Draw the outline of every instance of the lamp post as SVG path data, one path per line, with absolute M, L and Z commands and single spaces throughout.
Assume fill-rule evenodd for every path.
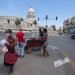
M 49 21 L 47 20 L 51 20 L 55 19 L 57 22 L 58 18 L 57 15 L 55 18 L 48 18 L 48 15 L 46 15 L 45 20 L 46 20 L 46 26 L 45 24 L 46 29 L 48 26 L 47 22 Z M 40 20 L 44 20 L 44 19 L 40 19 L 38 16 L 38 22 Z
M 45 20 L 46 18 L 46 26 L 45 26 L 47 29 L 48 25 L 47 24 L 48 16 L 47 14 Z

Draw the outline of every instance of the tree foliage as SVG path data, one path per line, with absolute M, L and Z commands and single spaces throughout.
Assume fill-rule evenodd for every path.
M 8 18 L 7 22 L 10 23 L 10 20 Z
M 52 30 L 56 30 L 56 26 L 54 25 L 50 26 L 54 29 Z
M 36 25 L 37 25 L 37 21 L 35 20 L 32 22 Z
M 15 22 L 16 26 L 20 25 L 21 23 L 20 19 L 18 17 Z

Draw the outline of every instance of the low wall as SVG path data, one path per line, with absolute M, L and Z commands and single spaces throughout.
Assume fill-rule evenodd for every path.
M 22 32 L 38 32 L 40 31 L 34 30 L 25 30 Z M 0 29 L 0 32 L 5 32 L 6 29 Z M 18 32 L 18 30 L 12 30 L 12 32 Z

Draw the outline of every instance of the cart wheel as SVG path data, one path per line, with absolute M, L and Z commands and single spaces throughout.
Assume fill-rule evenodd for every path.
M 39 52 L 41 50 L 41 46 L 39 46 L 38 48 Z
M 28 47 L 26 45 L 24 48 L 25 53 L 27 53 L 28 49 Z
M 27 54 L 31 54 L 32 53 L 32 49 L 30 48 L 27 49 Z

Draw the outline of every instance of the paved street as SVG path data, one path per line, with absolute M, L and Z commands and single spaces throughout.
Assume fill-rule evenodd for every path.
M 42 55 L 42 50 L 40 51 L 35 51 L 31 54 L 27 55 L 27 53 L 24 58 L 18 58 L 18 60 L 16 64 L 15 63 L 14 71 L 11 75 L 71 75 L 75 75 L 75 40 L 70 39 L 70 35 L 68 35 L 64 34 L 60 36 L 58 35 L 53 36 L 49 36 L 48 43 L 48 48 L 47 48 L 50 55 L 48 58 L 43 58 Z M 10 74 L 7 73 L 8 69 L 6 67 L 4 68 L 3 64 L 3 60 L 4 52 L 3 54 L 0 47 L 0 75 L 10 75 Z M 0 33 L 0 39 L 3 39 L 4 37 L 4 33 Z M 27 34 L 24 36 L 29 37 L 31 36 L 31 33 L 25 33 Z

